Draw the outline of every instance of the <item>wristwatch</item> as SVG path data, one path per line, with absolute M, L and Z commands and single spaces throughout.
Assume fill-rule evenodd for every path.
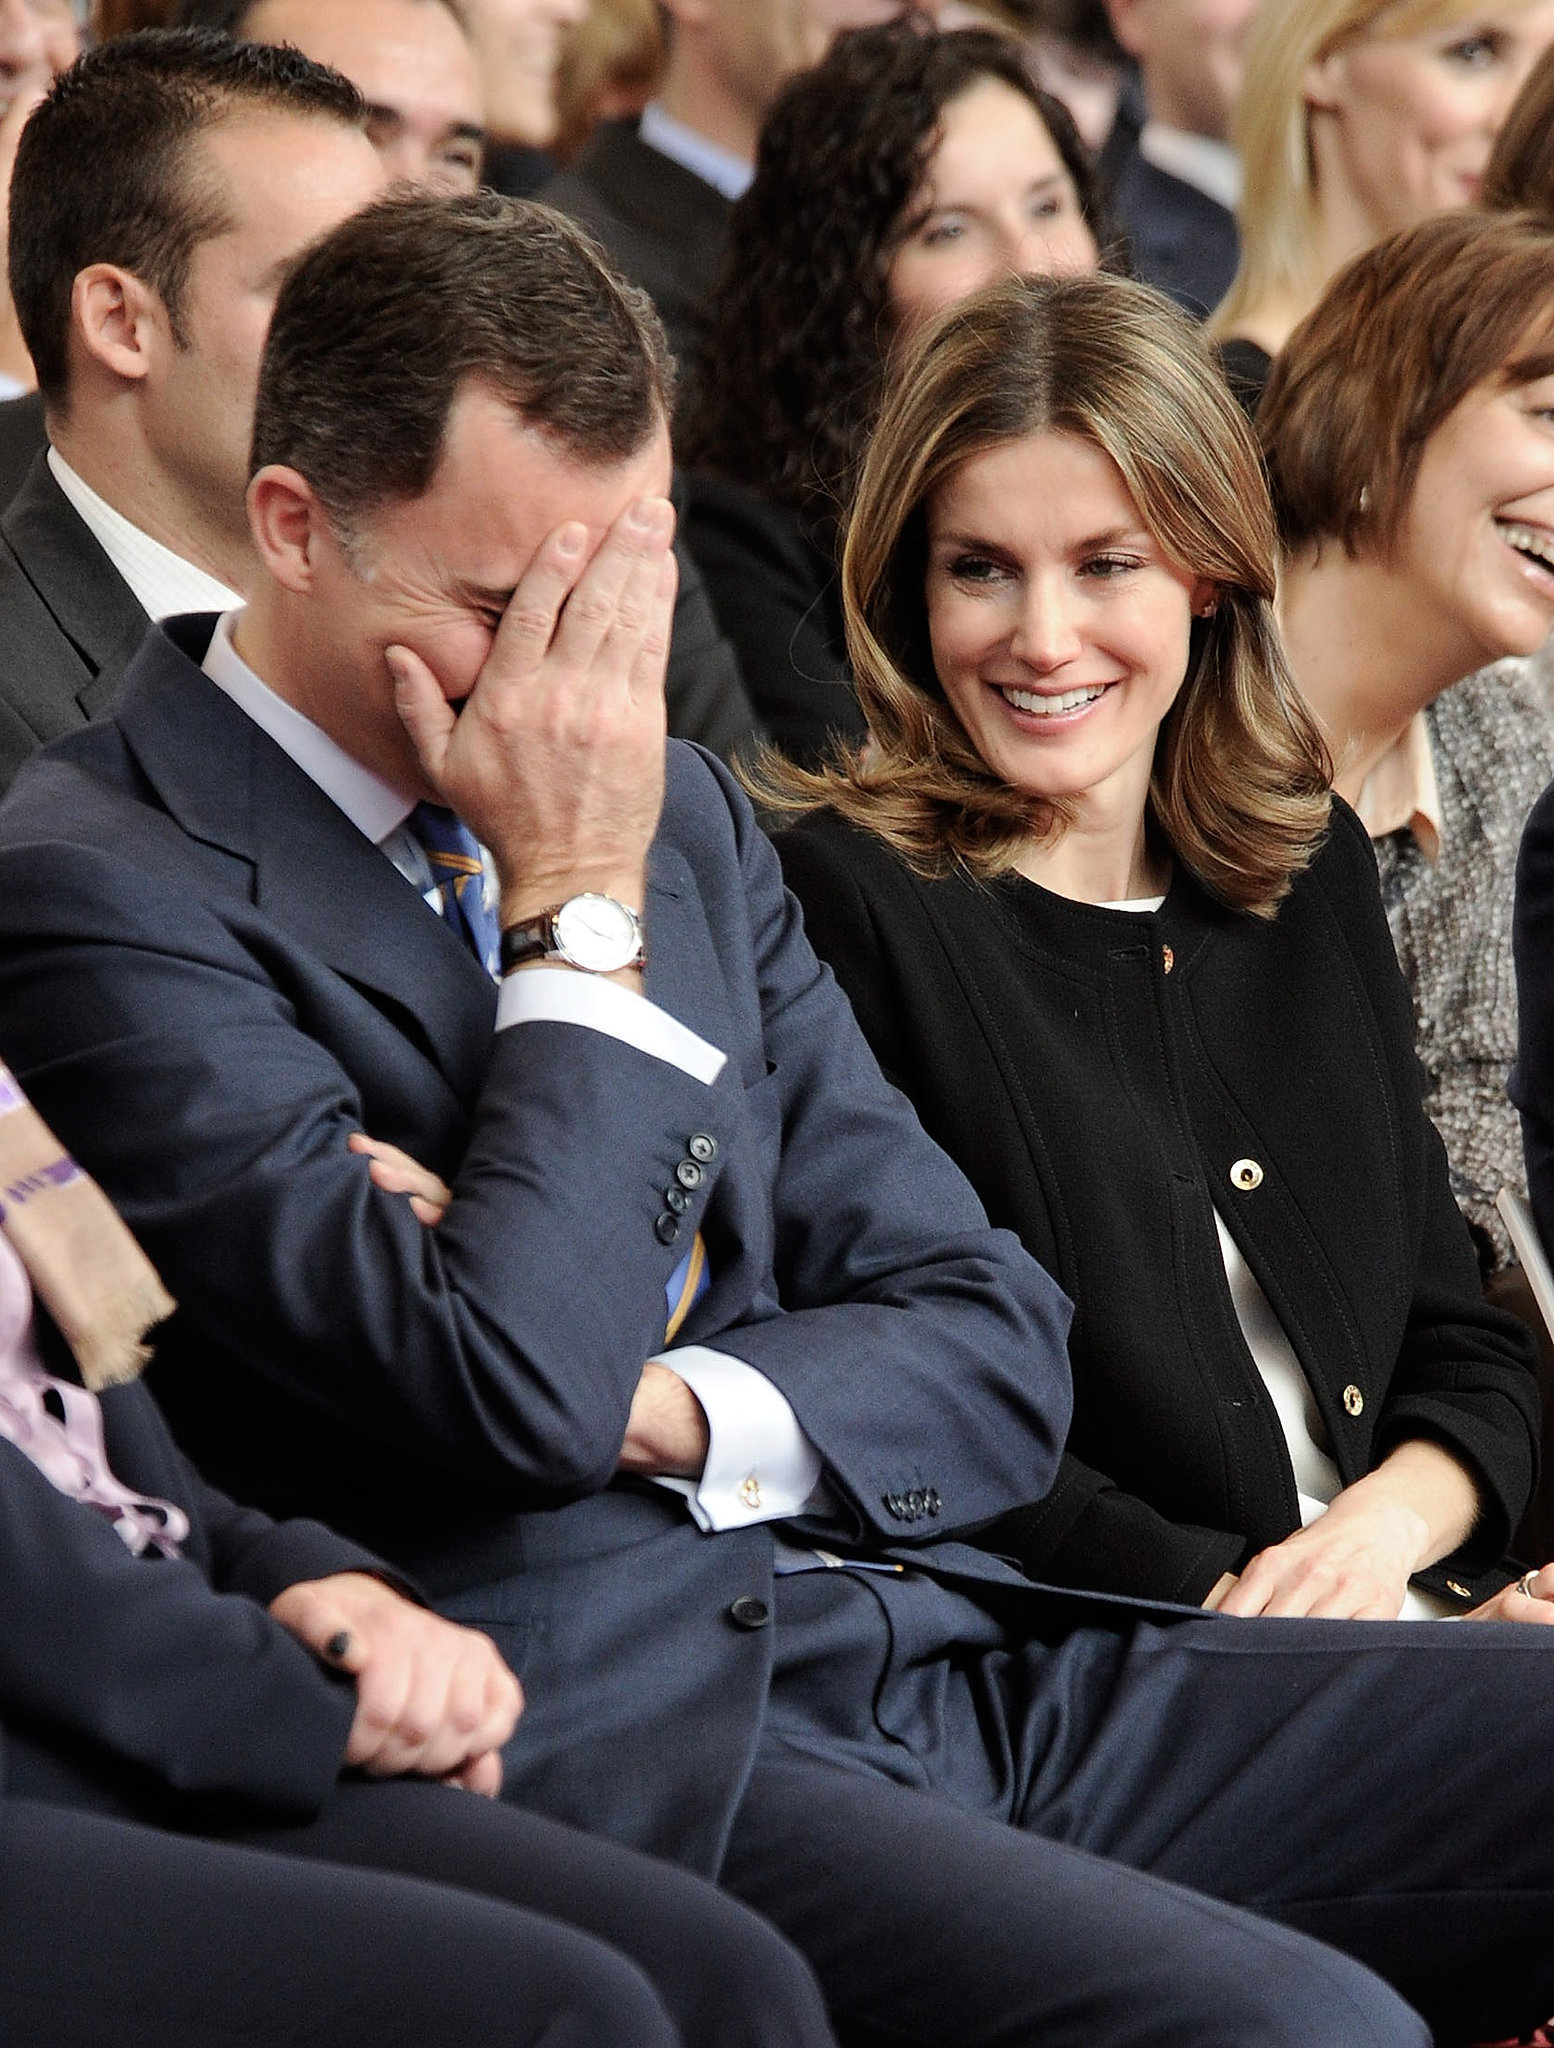
M 500 969 L 504 975 L 521 964 L 536 959 L 554 959 L 592 974 L 609 974 L 626 967 L 642 965 L 646 956 L 642 922 L 636 913 L 618 899 L 589 891 L 502 931 L 500 944 Z

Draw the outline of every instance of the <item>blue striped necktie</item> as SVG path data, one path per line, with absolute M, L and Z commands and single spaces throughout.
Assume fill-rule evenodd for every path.
M 499 973 L 500 927 L 495 909 L 486 902 L 486 878 L 478 841 L 465 825 L 446 807 L 424 802 L 417 805 L 407 821 L 408 828 L 425 852 L 442 902 L 444 918 L 494 979 Z

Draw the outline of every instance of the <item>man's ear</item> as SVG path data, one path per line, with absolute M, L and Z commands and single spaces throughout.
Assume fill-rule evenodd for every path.
M 246 500 L 251 533 L 257 550 L 270 576 L 285 589 L 300 596 L 310 594 L 315 587 L 321 547 L 337 545 L 326 513 L 311 485 L 300 473 L 284 465 L 272 464 L 260 470 L 249 483 Z
M 1105 9 L 1114 39 L 1125 52 L 1136 60 L 1143 54 L 1143 45 L 1146 40 L 1141 19 L 1148 7 L 1149 0 L 1105 0 Z
M 671 24 L 681 22 L 693 27 L 703 27 L 709 18 L 710 10 L 707 0 L 659 0 L 661 5 Z M 761 4 L 761 0 L 756 0 L 756 4 Z
M 73 279 L 71 298 L 71 324 L 78 345 L 88 356 L 122 379 L 140 381 L 147 375 L 158 346 L 171 341 L 171 327 L 161 295 L 133 273 L 113 264 L 97 263 L 83 268 Z

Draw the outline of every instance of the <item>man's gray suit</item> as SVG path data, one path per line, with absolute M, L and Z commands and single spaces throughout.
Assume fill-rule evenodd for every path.
M 1547 1762 L 1549 1646 L 1540 1631 L 1231 1622 L 1039 1589 L 961 1538 L 1049 1483 L 1066 1419 L 1065 1302 L 1010 1236 L 989 1230 L 968 1188 L 879 1075 L 829 974 L 817 965 L 747 805 L 714 762 L 675 746 L 649 875 L 647 995 L 728 1059 L 710 1083 L 603 1032 L 557 1021 L 492 1030 L 495 992 L 451 930 L 307 778 L 197 671 L 209 621 L 151 636 L 109 719 L 29 764 L 0 813 L 0 1043 L 44 1114 L 116 1199 L 181 1299 L 154 1381 L 189 1449 L 223 1483 L 285 1513 L 304 1505 L 416 1572 L 450 1612 L 485 1624 L 524 1677 L 530 1705 L 508 1760 L 513 1797 L 712 1871 L 780 1922 L 813 1957 L 842 2018 L 871 2038 L 947 2042 L 1418 2043 L 1423 2033 L 1377 1982 L 1335 1954 L 1182 1886 L 1202 1887 L 1373 1959 L 1448 2030 L 1517 2024 L 1554 2005 L 1554 1779 Z M 799 1570 L 769 1523 L 704 1536 L 670 1492 L 611 1477 L 641 1363 L 661 1346 L 665 1280 L 698 1227 L 713 1274 L 681 1337 L 748 1362 L 780 1388 L 823 1457 L 826 1492 L 802 1536 L 872 1567 Z M 451 1181 L 455 1199 L 435 1232 L 371 1185 L 345 1139 L 363 1128 L 412 1152 Z

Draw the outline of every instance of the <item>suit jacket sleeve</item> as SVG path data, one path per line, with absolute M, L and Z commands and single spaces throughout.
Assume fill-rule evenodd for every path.
M 660 865 L 668 860 L 683 907 L 660 924 L 654 952 L 705 1034 L 698 1001 L 718 1007 L 730 1059 L 713 1085 L 594 1030 L 533 1022 L 495 1034 L 442 1224 L 423 1230 L 404 1201 L 375 1189 L 345 1140 L 373 1123 L 347 1054 L 333 1052 L 299 1010 L 331 1003 L 393 1034 L 309 958 L 283 987 L 264 956 L 280 942 L 258 914 L 203 899 L 189 876 L 68 842 L 12 844 L 0 856 L 0 1040 L 44 1116 L 105 1185 L 198 1329 L 302 1407 L 348 1425 L 361 1453 L 510 1509 L 559 1504 L 603 1488 L 613 1476 L 642 1362 L 662 1349 L 665 1284 L 680 1252 L 655 1230 L 691 1133 L 711 1135 L 720 1150 L 682 1220 L 698 1228 L 723 1180 L 731 1185 L 710 1295 L 684 1334 L 752 1363 L 782 1389 L 862 1522 L 899 1537 L 884 1497 L 935 1478 L 943 1513 L 922 1535 L 979 1522 L 1044 1489 L 1068 1420 L 1067 1302 L 1007 1233 L 992 1232 L 968 1187 L 880 1076 L 834 984 L 809 951 L 770 847 L 725 771 L 709 758 L 674 747 Z
M 1041 1494 L 1051 1482 L 1070 1411 L 1067 1299 L 1008 1231 L 993 1231 L 965 1177 L 924 1133 L 914 1111 L 884 1077 L 830 971 L 816 959 L 770 843 L 726 772 L 709 762 L 723 786 L 724 804 L 698 804 L 729 836 L 731 857 L 708 865 L 730 897 L 710 904 L 714 929 L 749 931 L 767 1077 L 756 1091 L 772 1160 L 773 1271 L 783 1313 L 744 1321 L 708 1340 L 766 1373 L 783 1392 L 865 1532 L 900 1542 L 904 1534 L 891 1500 L 915 1488 L 934 1489 L 938 1505 L 909 1535 L 926 1539 L 980 1525 L 1008 1507 Z
M 214 1586 L 195 1561 L 135 1558 L 104 1516 L 61 1494 L 15 1446 L 0 1439 L 0 1720 L 45 1742 L 82 1742 L 184 1794 L 230 1797 L 264 1810 L 304 1814 L 323 1804 L 338 1774 L 354 1712 L 354 1687 L 328 1672 L 257 1603 L 296 1577 L 350 1567 L 364 1556 L 318 1529 L 297 1529 L 287 1538 L 263 1517 L 237 1508 L 195 1481 L 178 1496 L 197 1524 L 208 1521 L 219 1572 Z

